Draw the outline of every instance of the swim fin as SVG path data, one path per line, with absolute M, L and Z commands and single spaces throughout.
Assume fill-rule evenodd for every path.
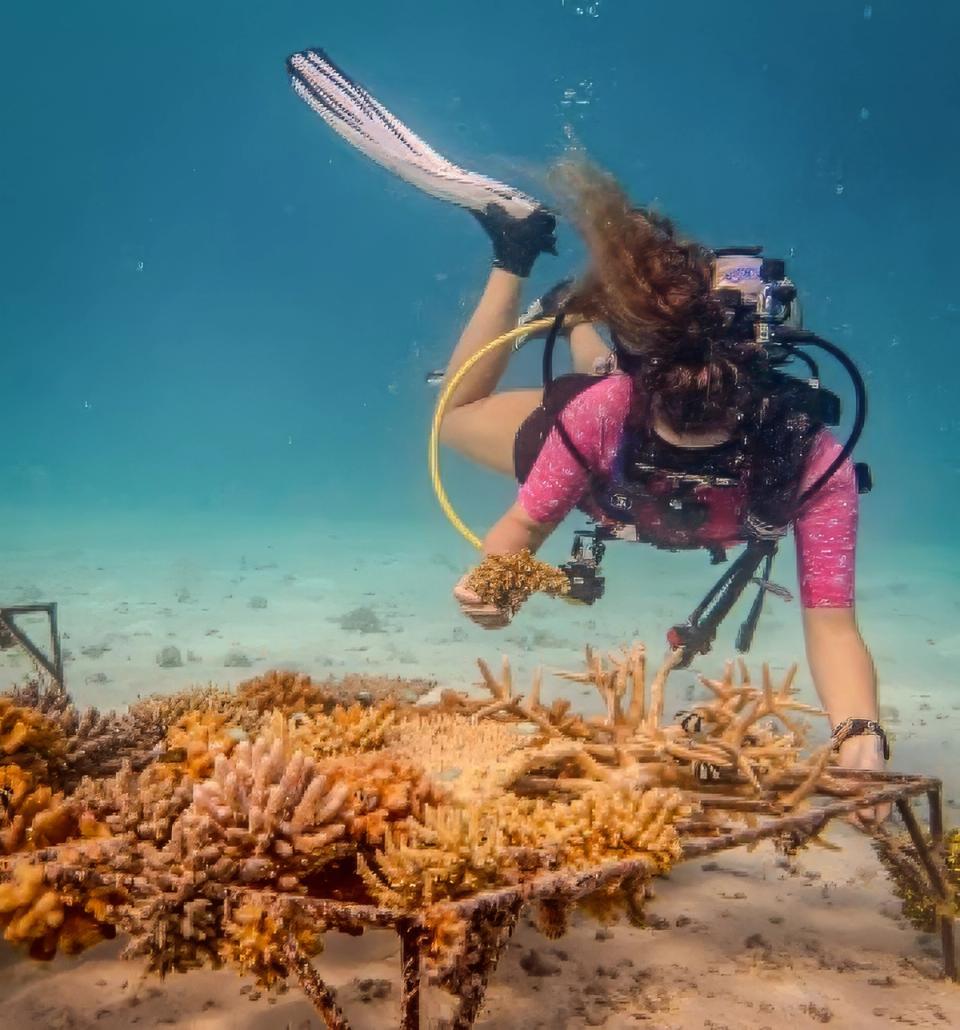
M 522 219 L 543 207 L 537 200 L 510 186 L 489 177 L 463 169 L 444 158 L 418 137 L 364 89 L 333 63 L 322 49 L 309 49 L 291 55 L 286 61 L 294 91 L 346 141 L 377 163 L 423 191 L 476 212 L 485 212 L 491 203 L 499 205 L 513 218 Z

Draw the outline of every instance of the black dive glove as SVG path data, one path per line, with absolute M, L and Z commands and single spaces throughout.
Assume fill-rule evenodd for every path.
M 555 236 L 556 218 L 544 208 L 538 208 L 522 219 L 511 216 L 501 205 L 490 203 L 483 212 L 471 211 L 490 238 L 494 249 L 494 266 L 523 278 L 529 276 L 535 259 L 542 253 L 557 254 Z

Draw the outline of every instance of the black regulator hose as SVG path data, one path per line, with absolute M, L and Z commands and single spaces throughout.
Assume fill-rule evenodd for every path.
M 852 453 L 862 434 L 867 415 L 868 406 L 866 386 L 858 367 L 842 349 L 829 341 L 809 331 L 790 329 L 777 331 L 776 341 L 803 346 L 814 346 L 825 351 L 840 363 L 850 378 L 855 391 L 856 411 L 853 426 L 847 439 L 837 456 L 815 482 L 808 487 L 799 497 L 797 503 L 798 508 L 803 505 L 825 485 Z
M 552 326 L 545 341 L 542 362 L 542 372 L 543 386 L 545 390 L 553 381 L 553 359 L 556 343 L 565 319 L 565 309 L 562 303 L 558 310 Z

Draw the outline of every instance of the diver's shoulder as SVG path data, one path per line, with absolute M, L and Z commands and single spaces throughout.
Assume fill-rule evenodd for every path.
M 583 395 L 595 400 L 605 399 L 609 401 L 619 401 L 628 404 L 634 392 L 633 378 L 620 370 L 615 370 L 597 377 L 597 382 L 588 386 Z

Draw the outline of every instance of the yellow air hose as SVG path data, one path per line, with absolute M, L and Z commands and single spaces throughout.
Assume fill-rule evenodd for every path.
M 490 341 L 468 359 L 445 384 L 438 399 L 432 422 L 428 448 L 428 468 L 435 495 L 443 512 L 454 527 L 468 542 L 478 549 L 483 545 L 481 539 L 466 526 L 453 508 L 442 483 L 439 464 L 439 441 L 440 429 L 449 400 L 463 379 L 478 362 L 498 348 L 509 344 L 518 338 L 552 326 L 556 318 L 552 316 L 519 326 Z

